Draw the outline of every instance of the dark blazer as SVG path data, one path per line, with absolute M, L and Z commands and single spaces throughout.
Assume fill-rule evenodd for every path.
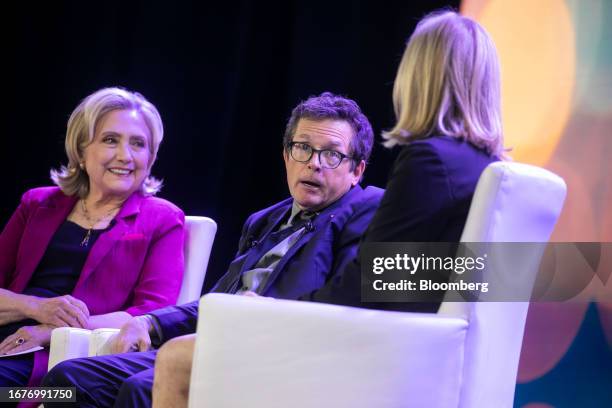
M 394 164 L 383 198 L 377 211 L 361 242 L 459 242 L 465 224 L 478 179 L 487 165 L 499 159 L 467 142 L 449 136 L 437 136 L 412 142 L 403 147 Z M 429 303 L 406 302 L 402 303 L 362 303 L 360 299 L 361 293 L 361 266 L 357 256 L 331 283 L 312 297 L 313 301 L 379 309 L 424 312 L 437 312 L 442 299 Z
M 383 190 L 375 187 L 368 187 L 364 190 L 357 185 L 337 201 L 320 212 L 313 221 L 311 225 L 278 263 L 267 282 L 261 295 L 284 299 L 310 299 L 323 287 L 331 282 L 356 256 L 359 241 L 371 220 L 383 194 Z M 227 272 L 213 288 L 213 292 L 234 293 L 243 272 L 253 268 L 257 262 L 270 248 L 265 239 L 280 226 L 291 210 L 293 199 L 290 198 L 252 215 L 247 219 L 242 232 L 236 257 L 230 265 Z M 161 309 L 150 313 L 157 318 L 165 341 L 177 336 L 196 332 L 198 301 L 183 305 Z

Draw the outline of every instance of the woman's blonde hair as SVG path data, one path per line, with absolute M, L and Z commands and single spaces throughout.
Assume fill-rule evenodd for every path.
M 499 60 L 493 41 L 484 29 L 475 21 L 451 11 L 431 13 L 420 21 L 408 42 L 396 76 L 393 92 L 393 101 L 397 122 L 391 130 L 382 134 L 387 147 L 437 135 L 444 135 L 464 139 L 493 155 L 504 156 L 501 108 Z
M 93 140 L 96 126 L 103 116 L 114 110 L 137 110 L 142 116 L 152 137 L 148 144 L 150 151 L 149 172 L 156 159 L 158 150 L 164 134 L 161 117 L 156 107 L 141 94 L 116 87 L 102 88 L 85 98 L 72 113 L 68 121 L 65 143 L 65 148 L 68 159 L 68 166 L 62 166 L 60 170 L 51 169 L 51 179 L 67 195 L 77 195 L 83 199 L 89 194 L 89 178 L 85 170 L 81 168 L 84 150 Z M 156 194 L 161 188 L 162 182 L 148 174 L 141 187 L 142 193 L 146 195 Z

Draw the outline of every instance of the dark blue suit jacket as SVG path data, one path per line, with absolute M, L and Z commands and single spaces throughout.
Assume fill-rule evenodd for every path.
M 332 284 L 334 279 L 357 255 L 359 241 L 366 229 L 383 195 L 383 190 L 375 187 L 363 189 L 359 186 L 355 186 L 341 198 L 320 212 L 313 221 L 311 225 L 278 263 L 267 282 L 261 295 L 284 299 L 298 299 L 309 300 L 315 297 L 317 292 Z M 237 255 L 230 265 L 227 272 L 213 288 L 213 292 L 234 293 L 243 272 L 251 269 L 271 247 L 265 244 L 267 237 L 279 227 L 291 210 L 293 199 L 289 198 L 275 205 L 251 215 L 245 223 L 239 243 Z M 196 332 L 198 301 L 183 305 L 164 308 L 150 313 L 157 318 L 165 341 L 171 338 Z
M 403 147 L 394 164 L 382 201 L 361 242 L 459 242 L 479 177 L 487 165 L 499 159 L 465 141 L 453 137 L 443 136 L 435 136 L 413 142 Z M 437 312 L 442 299 L 435 299 L 431 303 L 415 302 L 391 303 L 361 303 L 361 265 L 357 257 L 322 290 L 315 293 L 311 300 L 320 302 L 388 310 L 424 312 Z

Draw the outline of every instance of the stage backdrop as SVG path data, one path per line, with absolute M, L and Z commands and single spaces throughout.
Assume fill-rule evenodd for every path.
M 612 61 L 611 2 L 604 0 L 522 0 L 422 1 L 308 1 L 258 2 L 245 0 L 226 2 L 191 2 L 137 1 L 17 3 L 4 11 L 0 34 L 4 75 L 0 167 L 5 176 L 1 197 L 0 222 L 3 226 L 26 189 L 49 184 L 49 170 L 64 164 L 63 141 L 67 117 L 83 97 L 101 87 L 118 85 L 141 92 L 159 108 L 167 131 L 153 173 L 166 181 L 161 195 L 182 207 L 187 214 L 211 216 L 220 224 L 204 289 L 208 290 L 232 259 L 243 222 L 249 214 L 288 196 L 281 155 L 282 130 L 292 107 L 306 97 L 328 90 L 355 98 L 372 121 L 376 135 L 393 124 L 391 88 L 405 42 L 419 19 L 428 12 L 445 6 L 458 8 L 482 22 L 495 38 L 502 60 L 504 119 L 507 141 L 514 159 L 546 167 L 560 174 L 568 184 L 568 200 L 553 239 L 560 241 L 611 241 L 612 217 L 610 169 L 612 114 Z M 612 306 L 597 301 L 598 294 L 610 292 L 609 280 L 595 283 L 582 294 L 592 303 L 537 305 L 530 310 L 519 375 L 515 406 L 541 407 L 612 406 Z M 377 144 L 363 183 L 384 186 L 395 153 Z
M 205 286 L 206 291 L 222 275 L 236 251 L 241 227 L 249 214 L 288 197 L 282 154 L 282 135 L 292 107 L 309 96 L 329 90 L 356 99 L 371 120 L 377 136 L 376 147 L 363 183 L 384 187 L 395 152 L 380 147 L 380 131 L 393 126 L 391 92 L 396 70 L 408 36 L 421 16 L 444 5 L 458 7 L 458 2 L 434 1 L 425 3 L 360 1 L 296 1 L 270 2 L 249 1 L 209 2 L 60 2 L 32 5 L 22 2 L 4 13 L 4 23 L 0 26 L 3 52 L 3 132 L 0 165 L 5 175 L 0 220 L 3 226 L 26 189 L 50 184 L 49 170 L 66 162 L 63 147 L 66 119 L 82 98 L 99 88 L 118 85 L 141 92 L 159 108 L 167 131 L 152 173 L 166 182 L 160 196 L 177 203 L 187 214 L 214 217 L 219 227 Z
M 565 179 L 568 187 L 568 196 L 552 240 L 564 242 L 612 242 L 612 178 L 609 171 L 612 153 L 612 29 L 609 23 L 612 19 L 612 2 L 605 0 L 540 0 L 536 1 L 468 0 L 462 2 L 461 11 L 481 22 L 493 36 L 501 58 L 504 126 L 507 145 L 513 148 L 511 154 L 515 160 L 538 165 L 550 169 Z M 602 247 L 599 263 L 594 266 L 599 275 L 575 300 L 563 303 L 535 303 L 530 306 L 520 362 L 515 402 L 516 407 L 538 408 L 551 407 L 612 407 L 612 261 Z M 589 268 L 585 262 L 574 268 Z

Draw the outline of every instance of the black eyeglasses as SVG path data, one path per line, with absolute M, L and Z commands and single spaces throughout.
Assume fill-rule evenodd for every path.
M 353 160 L 353 158 L 337 151 L 328 149 L 321 149 L 323 150 L 316 149 L 306 143 L 300 142 L 289 142 L 286 149 L 288 149 L 292 158 L 296 161 L 304 163 L 309 162 L 315 152 L 318 154 L 319 163 L 323 168 L 334 169 L 340 165 L 344 159 L 348 159 Z

